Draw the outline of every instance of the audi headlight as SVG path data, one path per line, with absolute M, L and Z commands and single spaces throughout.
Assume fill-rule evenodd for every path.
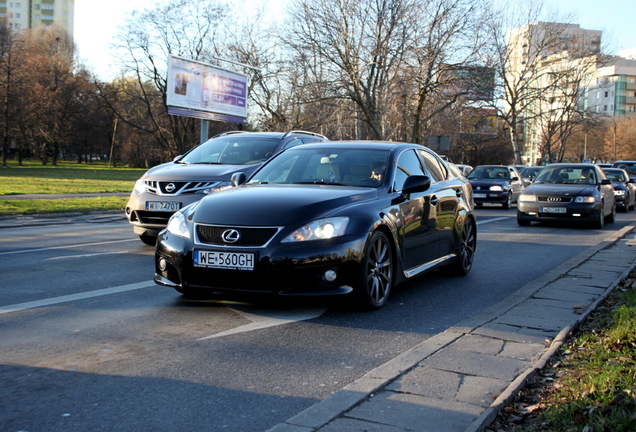
M 614 190 L 615 197 L 616 196 L 624 196 L 625 194 L 625 190 L 619 189 L 621 190 Z
M 167 231 L 177 236 L 188 239 L 190 238 L 190 234 L 186 220 L 186 219 L 183 213 L 179 211 L 173 214 L 170 218 L 167 225 Z
M 145 192 L 146 190 L 146 185 L 144 180 L 142 179 L 140 179 L 136 181 L 134 187 L 134 192 L 137 194 L 141 194 Z
M 596 198 L 593 196 L 578 196 L 575 198 L 575 202 L 578 203 L 594 203 L 596 202 Z
M 522 201 L 537 201 L 537 199 L 536 195 L 532 194 L 527 194 L 523 193 L 519 196 L 519 200 Z
M 489 188 L 489 190 L 495 192 L 500 192 L 504 190 L 501 185 L 494 185 Z
M 312 222 L 298 229 L 281 241 L 283 243 L 330 239 L 340 236 L 344 234 L 349 221 L 349 217 L 334 217 L 330 218 L 320 219 Z

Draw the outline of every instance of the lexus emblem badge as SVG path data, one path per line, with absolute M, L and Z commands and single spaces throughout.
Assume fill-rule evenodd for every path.
M 229 230 L 225 230 L 222 234 L 222 240 L 226 243 L 233 243 L 237 242 L 240 238 L 240 234 L 237 230 L 233 229 L 227 229 Z

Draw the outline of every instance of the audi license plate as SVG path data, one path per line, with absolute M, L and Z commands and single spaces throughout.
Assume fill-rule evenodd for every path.
M 567 213 L 567 208 L 563 207 L 542 207 L 541 210 L 542 213 L 555 213 L 562 214 Z
M 194 250 L 194 266 L 212 268 L 238 270 L 254 270 L 255 262 L 256 258 L 254 253 L 242 253 L 215 251 Z
M 176 212 L 176 211 L 180 210 L 181 206 L 181 202 L 154 201 L 146 201 L 146 209 L 150 211 Z
M 474 193 L 473 196 L 475 198 L 487 198 L 487 194 L 479 193 Z

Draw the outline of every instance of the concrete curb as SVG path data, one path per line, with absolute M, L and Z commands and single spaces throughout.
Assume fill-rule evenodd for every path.
M 433 356 L 465 336 L 470 336 L 476 330 L 490 323 L 530 298 L 543 288 L 564 277 L 571 271 L 588 261 L 602 250 L 610 248 L 635 230 L 635 226 L 628 226 L 610 235 L 595 247 L 588 249 L 564 263 L 545 275 L 527 284 L 510 296 L 477 316 L 461 322 L 442 333 L 432 337 L 394 359 L 375 369 L 338 392 L 308 408 L 286 421 L 271 428 L 266 432 L 312 432 L 326 430 L 339 430 L 337 425 L 327 426 L 349 413 L 348 419 L 355 420 L 355 415 L 351 417 L 351 411 L 372 400 L 389 386 Z M 488 407 L 462 430 L 466 432 L 482 432 L 495 418 L 499 411 L 526 383 L 529 377 L 542 368 L 556 351 L 561 347 L 568 336 L 607 296 L 636 266 L 633 262 L 620 276 L 613 281 L 593 303 L 571 323 L 564 326 L 552 340 L 550 345 L 546 348 L 531 361 L 529 366 L 522 370 Z M 370 428 L 369 430 L 407 430 L 400 426 L 394 427 L 388 422 L 374 424 L 381 429 Z M 340 429 L 344 431 L 358 431 L 372 425 L 371 420 L 360 419 L 366 425 Z

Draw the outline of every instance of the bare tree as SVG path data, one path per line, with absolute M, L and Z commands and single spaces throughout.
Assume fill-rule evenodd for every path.
M 394 84 L 403 64 L 405 52 L 409 45 L 411 15 L 415 9 L 415 0 L 297 0 L 292 3 L 285 41 L 296 53 L 297 64 L 305 70 L 312 70 L 314 75 L 323 79 L 320 84 L 323 94 L 334 99 L 342 98 L 351 100 L 359 111 L 371 138 L 381 139 L 385 137 L 385 112 L 395 89 Z
M 120 120 L 153 137 L 157 145 L 167 153 L 175 156 L 184 152 L 197 143 L 198 121 L 192 118 L 167 115 L 166 103 L 167 60 L 171 54 L 195 60 L 204 60 L 209 57 L 215 42 L 215 36 L 226 11 L 225 7 L 218 3 L 208 0 L 172 0 L 160 3 L 153 9 L 147 9 L 142 12 L 133 14 L 122 29 L 119 36 L 123 74 L 134 77 L 137 85 L 125 87 L 126 94 L 120 96 L 137 104 L 144 110 L 146 116 L 131 118 L 118 108 L 114 100 L 108 100 L 109 104 Z

